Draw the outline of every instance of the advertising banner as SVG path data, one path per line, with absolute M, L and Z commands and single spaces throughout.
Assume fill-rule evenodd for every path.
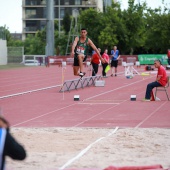
M 167 65 L 168 64 L 167 61 L 167 55 L 165 54 L 147 54 L 145 55 L 138 55 L 138 59 L 140 62 L 140 64 L 149 64 L 153 65 L 154 61 L 154 60 L 159 59 L 162 63 L 163 65 Z

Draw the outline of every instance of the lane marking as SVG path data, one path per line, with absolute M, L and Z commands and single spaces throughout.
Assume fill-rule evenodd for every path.
M 105 112 L 113 108 L 118 106 L 119 105 L 115 105 L 107 109 L 102 111 L 103 112 L 100 112 L 97 114 L 81 122 L 77 124 L 72 127 L 73 128 L 85 123 L 86 122 L 92 119 Z
M 85 102 L 87 103 L 78 103 L 81 104 L 87 104 L 91 105 L 104 104 L 121 104 L 119 103 L 99 103 L 101 102 L 97 103 L 98 102 L 94 103 L 89 103 Z
M 104 92 L 94 96 L 84 99 L 84 101 L 89 100 L 102 95 L 109 93 L 114 91 L 119 90 L 125 87 L 129 87 L 128 86 L 136 84 L 140 82 L 144 81 L 144 80 L 140 80 L 126 85 L 121 86 L 112 90 Z M 146 78 L 145 81 L 146 80 L 150 78 Z
M 57 87 L 62 86 L 62 84 L 58 84 L 60 85 L 51 86 L 43 88 L 32 90 L 18 93 L 10 94 L 11 95 L 0 96 L 0 99 L 4 99 L 5 98 L 17 96 L 30 93 L 39 91 L 44 90 L 45 90 Z M 129 84 L 122 86 L 113 90 L 108 91 L 104 93 L 102 93 L 98 95 L 85 99 L 86 100 L 90 100 L 88 99 L 94 98 L 101 95 L 106 94 L 113 91 L 126 87 L 137 83 L 142 81 L 144 80 L 142 80 Z
M 16 127 L 17 126 L 28 122 L 42 117 L 48 115 L 57 111 L 59 111 L 72 106 L 76 105 L 76 103 L 69 105 L 65 107 L 55 110 L 54 110 L 50 112 L 48 112 L 39 116 L 35 117 L 31 119 L 29 119 L 25 121 L 21 122 L 11 126 L 12 127 Z
M 2 99 L 16 96 L 30 93 L 40 91 L 49 89 L 54 88 L 61 86 L 62 85 L 54 85 L 56 86 L 51 86 L 38 89 L 27 91 L 13 94 L 4 96 L 1 96 L 0 99 Z
M 85 123 L 86 122 L 90 120 L 103 113 L 106 111 L 107 111 L 115 107 L 119 106 L 121 105 L 114 105 L 114 106 L 107 109 L 89 118 L 81 122 L 74 126 L 73 127 L 73 128 Z M 129 100 L 129 99 L 123 101 L 119 104 L 121 104 Z M 140 92 L 136 95 L 142 94 L 144 92 Z M 136 127 L 137 129 L 138 124 Z M 157 110 L 158 109 L 154 110 L 157 111 Z
M 106 136 L 100 138 L 90 144 L 85 148 L 81 151 L 80 152 L 80 153 L 71 159 L 58 169 L 62 169 L 61 170 L 66 168 L 67 167 L 75 161 L 79 159 L 81 157 L 89 150 L 94 146 L 92 145 L 94 145 L 104 139 L 110 136 L 115 133 L 118 129 L 120 127 L 116 127 L 113 131 Z
M 139 128 L 144 122 L 145 124 L 145 120 L 146 122 L 150 117 L 156 113 L 156 111 L 158 111 L 161 107 L 167 103 L 167 101 L 165 102 L 152 112 L 151 113 L 150 115 L 149 115 L 136 126 L 135 128 Z
M 19 123 L 15 125 L 13 125 L 14 127 L 28 122 L 42 117 L 55 112 L 55 111 L 59 111 L 68 107 L 76 105 L 78 103 L 75 103 L 73 104 L 60 109 L 54 110 L 50 112 L 43 114 L 39 116 L 35 117 L 31 119 L 29 119 L 25 121 Z M 119 105 L 115 105 L 111 107 L 93 116 L 87 119 L 82 122 L 78 123 L 79 124 L 72 126 L 75 127 L 76 127 L 88 121 L 89 120 L 90 120 L 99 115 L 105 112 L 106 111 L 107 111 Z M 125 99 L 122 103 L 121 101 L 121 104 L 127 101 L 128 100 L 129 100 L 128 98 L 126 101 Z M 139 94 L 142 93 L 141 91 Z
M 58 111 L 65 109 L 65 108 L 73 106 L 77 104 L 78 103 L 73 103 L 75 104 L 72 104 L 68 106 L 55 110 L 52 111 L 41 115 L 33 118 L 31 119 L 29 119 L 27 120 L 14 125 L 13 124 L 14 127 L 28 122 L 34 120 L 45 116 L 55 112 Z M 76 127 L 88 121 L 89 120 L 90 120 L 99 115 L 115 107 L 119 106 L 120 105 L 115 105 L 111 107 L 93 116 L 89 118 L 84 121 L 79 123 L 76 125 L 75 125 L 71 127 Z M 129 99 L 125 100 L 124 101 L 119 104 L 121 104 L 129 100 Z M 122 86 L 122 88 L 125 87 L 127 86 Z M 140 92 L 139 94 L 143 93 L 144 92 Z M 100 95 L 104 94 L 106 93 L 103 93 Z M 115 90 L 110 90 L 113 91 Z M 95 97 L 98 95 L 94 96 Z M 139 80 L 138 82 L 140 82 Z M 118 87 L 117 89 L 119 89 Z M 91 98 L 93 98 L 92 96 Z

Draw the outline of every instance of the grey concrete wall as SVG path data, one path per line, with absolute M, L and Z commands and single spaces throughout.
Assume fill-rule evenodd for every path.
M 0 65 L 6 65 L 7 63 L 7 44 L 6 40 L 1 40 L 0 38 Z

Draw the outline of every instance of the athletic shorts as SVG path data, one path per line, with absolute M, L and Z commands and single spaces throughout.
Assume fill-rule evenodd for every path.
M 117 67 L 118 65 L 118 60 L 112 60 L 111 63 L 111 67 Z
M 75 53 L 73 66 L 79 66 L 79 64 L 78 55 L 76 54 Z M 83 62 L 86 61 L 87 57 L 88 56 L 85 56 Z

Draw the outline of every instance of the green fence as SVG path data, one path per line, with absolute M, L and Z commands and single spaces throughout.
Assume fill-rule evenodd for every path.
M 153 61 L 157 59 L 161 60 L 162 64 L 167 65 L 168 64 L 167 61 L 167 55 L 165 54 L 150 54 L 146 55 L 138 55 L 138 59 L 140 62 L 140 64 L 152 64 L 155 62 Z
M 9 63 L 18 63 L 22 62 L 22 58 L 24 54 L 24 47 L 7 47 L 8 62 Z

